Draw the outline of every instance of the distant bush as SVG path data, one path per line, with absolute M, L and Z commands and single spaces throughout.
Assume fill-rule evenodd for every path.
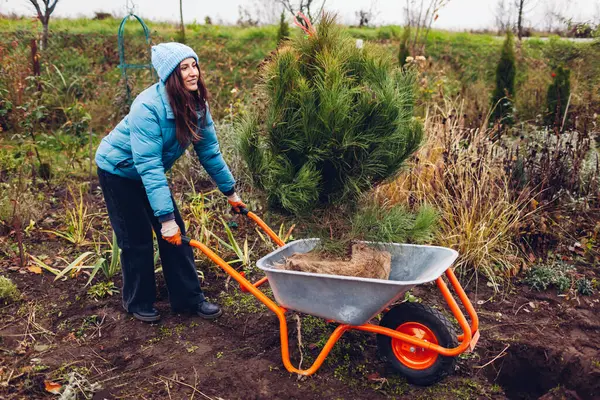
M 556 36 L 551 36 L 543 48 L 543 56 L 549 60 L 549 64 L 551 68 L 557 68 L 558 66 L 567 65 L 572 61 L 582 56 L 582 46 L 577 43 L 562 39 Z
M 282 12 L 281 14 L 278 32 L 277 37 L 277 44 L 281 43 L 285 39 L 289 38 L 290 34 L 289 26 L 285 18 L 285 13 Z
M 570 131 L 557 136 L 553 131 L 545 129 L 523 137 L 518 148 L 509 151 L 509 156 L 505 168 L 510 178 L 510 184 L 511 190 L 517 193 L 527 187 L 538 188 L 539 192 L 536 196 L 536 200 L 541 203 L 548 203 L 572 197 L 579 198 L 587 198 L 592 206 L 600 201 L 599 192 L 599 173 L 597 160 L 592 149 L 593 140 L 588 134 Z
M 111 18 L 113 18 L 112 14 L 104 12 L 95 12 L 94 20 L 103 20 Z
M 377 29 L 377 39 L 396 39 L 400 37 L 400 28 L 397 26 L 384 26 Z
M 567 32 L 567 37 L 582 38 L 592 38 L 594 33 L 594 28 L 591 24 L 587 23 L 575 23 L 570 26 Z
M 404 66 L 406 62 L 407 57 L 410 56 L 409 44 L 410 42 L 410 27 L 408 24 L 403 30 L 402 37 L 400 43 L 398 60 L 400 66 Z
M 514 122 L 514 105 L 516 66 L 513 39 L 512 33 L 508 32 L 502 49 L 500 59 L 497 66 L 496 73 L 496 86 L 492 96 L 492 104 L 493 110 L 492 117 L 492 121 L 499 121 L 503 124 L 509 125 Z
M 556 72 L 552 72 L 553 81 L 548 88 L 546 106 L 545 125 L 551 127 L 556 131 L 562 130 L 563 126 L 563 121 L 570 95 L 570 69 L 559 67 Z

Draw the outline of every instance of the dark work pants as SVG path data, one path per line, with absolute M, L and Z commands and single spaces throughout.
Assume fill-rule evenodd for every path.
M 123 305 L 128 312 L 144 311 L 152 306 L 156 299 L 156 287 L 154 269 L 153 228 L 158 240 L 159 251 L 172 309 L 177 310 L 193 307 L 204 300 L 195 266 L 192 248 L 187 245 L 175 246 L 165 241 L 160 234 L 161 224 L 153 214 L 145 189 L 141 181 L 124 178 L 107 172 L 99 168 L 98 173 L 99 180 L 106 203 L 110 222 L 116 235 L 121 254 L 121 264 L 123 276 L 123 285 L 122 289 Z M 185 233 L 183 221 L 176 206 L 173 201 L 175 219 L 183 235 Z

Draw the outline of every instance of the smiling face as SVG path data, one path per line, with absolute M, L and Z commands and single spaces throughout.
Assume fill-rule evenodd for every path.
M 181 73 L 182 81 L 185 88 L 189 91 L 194 91 L 198 90 L 199 69 L 196 60 L 193 58 L 188 58 L 184 60 L 179 64 Z

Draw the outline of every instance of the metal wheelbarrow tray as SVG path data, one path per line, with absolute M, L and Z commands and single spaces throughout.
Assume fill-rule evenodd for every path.
M 335 344 L 346 331 L 354 329 L 377 334 L 377 346 L 380 357 L 389 363 L 393 369 L 404 375 L 411 384 L 430 385 L 442 379 L 453 371 L 456 358 L 459 354 L 473 349 L 479 337 L 478 316 L 450 266 L 459 254 L 455 251 L 444 247 L 395 244 L 365 243 L 389 251 L 392 255 L 390 280 L 383 280 L 289 271 L 276 268 L 276 264 L 295 253 L 307 253 L 317 245 L 319 239 L 297 240 L 286 245 L 256 214 L 243 209 L 241 213 L 256 222 L 280 248 L 260 259 L 256 264 L 267 276 L 253 284 L 203 243 L 183 236 L 183 242 L 198 249 L 239 283 L 242 291 L 251 293 L 276 315 L 279 321 L 282 361 L 288 372 L 310 376 L 318 370 Z M 291 309 L 341 323 L 335 329 L 310 368 L 302 370 L 294 367 L 290 361 L 286 312 Z M 463 333 L 457 336 L 452 324 L 437 310 L 420 303 L 405 302 L 393 305 L 408 290 L 415 285 L 435 281 Z M 470 325 L 443 279 L 444 274 L 451 285 L 470 318 Z M 264 294 L 259 287 L 268 281 L 271 285 L 276 302 Z M 384 313 L 378 325 L 369 322 L 379 313 Z
M 417 285 L 434 281 L 448 269 L 459 255 L 456 251 L 444 247 L 388 243 L 364 243 L 391 253 L 391 270 L 389 280 L 374 279 L 303 272 L 280 269 L 276 266 L 295 253 L 308 253 L 316 247 L 320 239 L 301 239 L 289 243 L 257 261 L 257 266 L 265 272 L 277 302 L 285 308 L 309 314 L 348 325 L 363 325 L 377 315 L 389 305 L 403 296 L 405 292 Z

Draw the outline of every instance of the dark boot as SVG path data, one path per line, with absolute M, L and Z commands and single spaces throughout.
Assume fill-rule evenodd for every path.
M 160 320 L 160 315 L 157 310 L 153 307 L 150 307 L 152 308 L 136 311 L 132 313 L 135 318 L 142 321 L 147 322 L 155 322 Z
M 222 314 L 222 309 L 218 305 L 211 303 L 207 301 L 204 301 L 199 303 L 195 311 L 197 315 L 205 319 L 210 319 L 208 320 L 219 318 Z
M 197 304 L 197 306 L 189 308 L 173 308 L 173 312 L 176 313 L 196 315 L 208 320 L 215 319 L 222 315 L 222 311 L 220 307 L 216 305 L 205 300 Z

